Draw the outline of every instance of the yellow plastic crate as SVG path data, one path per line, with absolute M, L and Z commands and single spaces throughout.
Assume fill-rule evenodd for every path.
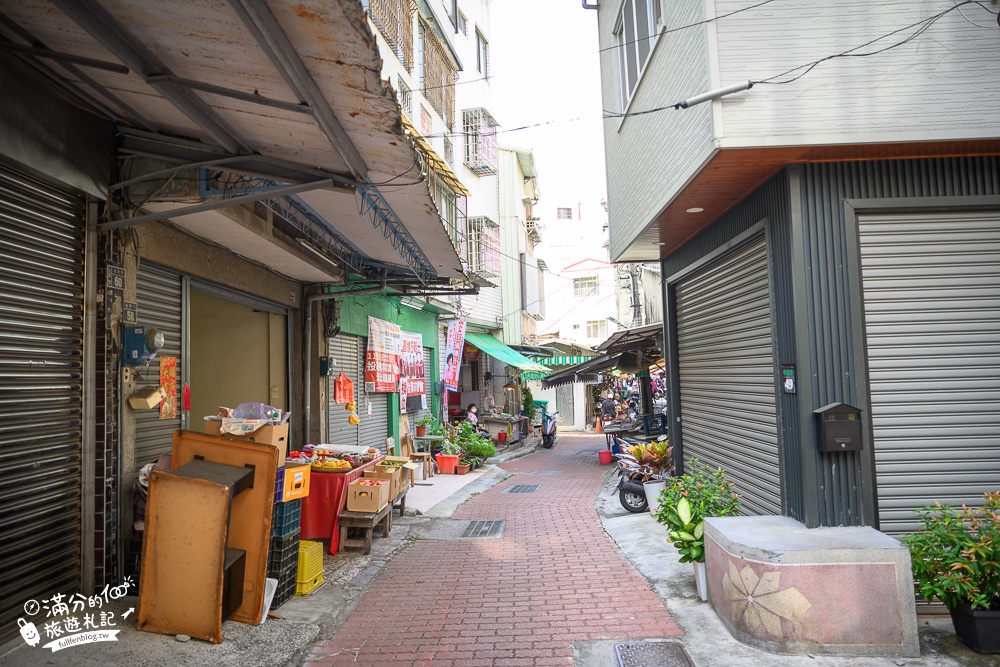
M 307 541 L 303 540 L 299 543 L 297 577 L 296 578 L 297 582 L 309 582 L 315 579 L 318 575 L 322 580 L 323 564 L 323 543 L 316 541 Z
M 305 596 L 311 594 L 324 584 L 322 572 L 315 577 L 307 581 L 296 581 L 296 595 L 301 596 Z

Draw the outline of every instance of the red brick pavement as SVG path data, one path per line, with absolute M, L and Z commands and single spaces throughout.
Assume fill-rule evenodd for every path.
M 511 473 L 559 470 L 558 475 L 516 475 L 460 506 L 453 519 L 505 519 L 504 539 L 442 541 L 419 540 L 399 554 L 386 566 L 335 635 L 312 651 L 308 661 L 315 665 L 432 665 L 436 667 L 497 667 L 573 665 L 572 641 L 658 638 L 682 633 L 649 585 L 622 556 L 602 528 L 593 504 L 607 466 L 599 466 L 597 450 L 604 447 L 604 437 L 564 434 L 554 450 L 543 450 L 501 466 Z M 539 484 L 534 494 L 511 494 L 502 491 L 515 484 Z

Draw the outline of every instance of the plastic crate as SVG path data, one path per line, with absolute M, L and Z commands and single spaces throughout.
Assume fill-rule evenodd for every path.
M 302 581 L 300 580 L 296 582 L 296 595 L 303 596 L 311 594 L 324 584 L 322 572 L 307 581 Z
M 323 544 L 320 542 L 303 540 L 299 542 L 298 557 L 298 564 L 297 581 L 301 583 L 311 581 L 319 574 L 322 579 L 323 565 Z
M 296 593 L 297 583 L 296 579 L 297 563 L 292 563 L 283 571 L 275 576 L 278 580 L 278 585 L 271 606 L 272 609 L 276 609 L 293 597 Z
M 270 540 L 270 548 L 268 558 L 268 575 L 274 576 L 284 571 L 292 565 L 298 567 L 299 533 L 282 538 L 274 538 Z
M 291 501 L 275 503 L 273 513 L 271 538 L 284 538 L 293 535 L 298 535 L 300 531 L 301 511 L 302 503 L 301 499 L 297 499 Z
M 273 502 L 276 504 L 282 503 L 284 491 L 285 467 L 283 465 L 277 468 L 276 475 L 274 497 Z

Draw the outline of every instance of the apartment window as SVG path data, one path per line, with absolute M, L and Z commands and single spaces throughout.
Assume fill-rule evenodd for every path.
M 460 221 L 464 223 L 464 215 L 460 216 L 459 205 L 459 196 L 439 180 L 435 179 L 434 190 L 436 203 L 447 232 L 453 243 L 457 248 L 461 242 L 460 233 L 461 228 Z
M 573 282 L 574 292 L 574 297 L 583 297 L 598 294 L 599 287 L 598 278 L 595 276 L 588 276 L 590 277 L 575 278 Z
M 454 86 L 456 71 L 448 57 L 444 48 L 429 27 L 421 21 L 419 28 L 420 57 L 417 64 L 420 89 L 431 105 L 442 116 L 449 130 L 453 125 L 454 119 L 455 95 Z
M 370 18 L 407 71 L 411 71 L 413 67 L 413 18 L 412 3 L 407 0 L 369 0 L 367 6 Z
M 402 110 L 408 117 L 411 115 L 412 107 L 412 91 L 403 80 L 400 76 L 397 79 L 397 100 Z
M 463 110 L 463 131 L 465 138 L 465 150 L 464 165 L 474 173 L 481 176 L 485 175 L 496 174 L 498 167 L 498 157 L 496 131 L 497 123 L 485 108 L 474 108 Z
M 446 162 L 450 165 L 454 166 L 454 150 L 453 143 L 450 138 L 444 136 L 443 141 L 443 148 L 444 158 Z
M 429 111 L 421 105 L 420 110 L 420 131 L 422 135 L 426 136 L 431 134 L 433 130 L 432 118 Z
M 558 220 L 572 220 L 572 208 L 557 208 L 557 216 L 556 216 Z
M 458 24 L 457 28 L 460 33 L 467 36 L 468 34 L 468 26 L 467 17 L 459 9 L 458 14 Z
M 586 322 L 586 336 L 589 338 L 606 338 L 607 334 L 607 322 L 604 320 L 592 320 Z
M 489 77 L 488 64 L 488 55 L 489 47 L 488 42 L 482 34 L 477 29 L 476 33 L 477 51 L 477 71 L 485 78 Z
M 614 31 L 614 39 L 617 53 L 620 87 L 621 105 L 624 110 L 634 90 L 658 35 L 658 28 L 660 20 L 660 0 L 625 0 Z
M 495 277 L 500 275 L 500 231 L 499 226 L 496 222 L 485 216 L 467 218 L 467 259 L 470 272 L 489 277 Z

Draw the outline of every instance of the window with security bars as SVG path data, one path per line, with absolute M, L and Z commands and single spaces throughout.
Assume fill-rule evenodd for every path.
M 368 0 L 367 4 L 369 17 L 407 71 L 412 71 L 413 65 L 413 4 L 408 0 Z
M 573 280 L 574 294 L 575 297 L 584 297 L 598 294 L 599 286 L 598 278 L 595 276 L 588 276 L 590 277 L 576 278 Z
M 412 109 L 412 91 L 403 80 L 400 76 L 397 80 L 397 100 L 403 112 L 407 117 L 411 117 Z
M 430 189 L 434 194 L 436 204 L 447 232 L 457 249 L 462 245 L 462 232 L 465 227 L 465 196 L 456 194 L 433 170 L 428 170 L 427 175 Z
M 559 220 L 568 220 L 572 219 L 572 208 L 565 208 L 559 207 L 556 212 L 557 214 L 556 218 Z
M 497 123 L 488 111 L 482 107 L 463 110 L 463 132 L 465 139 L 465 148 L 464 165 L 477 175 L 491 175 L 497 173 L 498 165 L 497 136 Z
M 480 216 L 467 218 L 467 252 L 466 256 L 470 271 L 484 276 L 495 277 L 500 275 L 500 232 L 499 225 L 488 217 Z
M 457 73 L 447 56 L 444 48 L 433 32 L 425 23 L 421 22 L 419 30 L 421 58 L 418 63 L 420 89 L 431 105 L 443 118 L 447 127 L 451 129 L 454 123 L 455 105 L 454 83 Z
M 453 143 L 447 136 L 443 140 L 443 146 L 444 158 L 447 163 L 452 166 L 454 165 L 454 150 Z
M 607 322 L 604 320 L 591 320 L 586 322 L 586 336 L 589 338 L 605 338 L 607 335 Z

